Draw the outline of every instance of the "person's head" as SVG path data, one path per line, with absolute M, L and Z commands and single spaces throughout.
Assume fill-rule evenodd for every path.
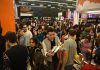
M 36 65 L 36 68 L 38 68 L 40 64 L 41 65 L 45 63 L 44 62 L 45 59 L 42 53 L 38 51 L 37 52 L 36 51 L 33 59 Z
M 42 27 L 41 24 L 38 28 L 38 34 L 42 33 Z
M 19 36 L 23 36 L 24 34 L 24 30 L 22 29 L 21 28 L 18 32 Z
M 29 42 L 30 42 L 30 47 L 34 47 L 40 43 L 38 42 L 37 38 L 33 37 L 34 38 L 31 38 Z
M 91 40 L 91 36 L 90 35 L 86 35 L 84 38 L 86 42 L 90 42 Z
M 72 27 L 69 31 L 69 36 L 74 37 L 76 36 L 76 32 Z
M 23 23 L 22 27 L 25 33 L 26 31 L 27 33 L 28 28 L 27 24 Z
M 52 27 L 48 27 L 47 30 L 47 37 L 52 40 L 55 39 L 56 33 L 55 34 L 55 29 Z
M 9 45 L 12 44 L 17 43 L 17 37 L 15 32 L 7 32 L 5 36 L 7 44 Z
M 96 51 L 94 58 L 94 63 L 95 61 L 96 65 L 100 66 L 100 49 L 99 47 Z
M 90 27 L 87 27 L 86 26 L 85 31 L 89 33 L 90 31 Z

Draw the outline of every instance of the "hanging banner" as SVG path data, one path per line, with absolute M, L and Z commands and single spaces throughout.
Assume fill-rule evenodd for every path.
M 77 9 L 76 7 L 77 11 L 82 12 L 87 11 L 100 10 L 100 0 L 78 0 L 77 3 Z

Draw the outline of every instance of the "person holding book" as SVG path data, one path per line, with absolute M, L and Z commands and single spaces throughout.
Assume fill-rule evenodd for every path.
M 47 69 L 52 70 L 57 70 L 58 60 L 59 62 L 58 57 L 58 56 L 57 52 L 59 48 L 58 48 L 60 44 L 60 41 L 58 36 L 57 36 L 53 27 L 48 27 L 47 32 L 47 36 L 43 41 L 42 43 L 43 47 L 43 53 L 47 59 L 47 63 L 49 68 Z

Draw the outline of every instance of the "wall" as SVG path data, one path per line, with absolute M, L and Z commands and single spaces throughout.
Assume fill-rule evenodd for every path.
M 15 32 L 15 24 L 14 13 L 14 9 L 13 0 L 0 0 L 0 19 L 1 25 L 3 29 L 3 31 L 2 35 L 5 35 L 7 33 L 5 32 L 11 31 Z

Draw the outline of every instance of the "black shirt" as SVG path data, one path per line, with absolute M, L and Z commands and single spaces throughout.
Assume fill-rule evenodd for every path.
M 58 61 L 57 53 L 55 53 L 55 54 L 52 58 L 54 62 Z M 51 41 L 51 49 L 55 46 L 56 46 L 55 40 Z
M 2 70 L 3 66 L 3 54 L 5 51 L 5 43 L 6 41 L 4 37 L 0 35 L 0 70 Z
M 9 59 L 11 70 L 27 70 L 27 61 L 28 55 L 28 51 L 26 47 L 27 46 L 21 46 L 17 45 L 10 48 L 10 49 L 6 51 L 6 53 Z

